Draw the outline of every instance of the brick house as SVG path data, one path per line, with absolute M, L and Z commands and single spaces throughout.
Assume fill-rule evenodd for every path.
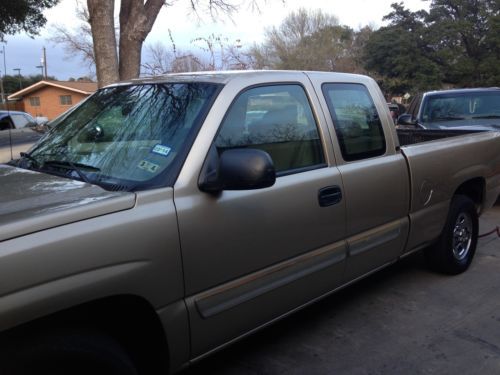
M 93 93 L 97 90 L 97 83 L 93 82 L 63 81 L 45 81 L 43 80 L 12 94 L 8 98 L 9 100 L 22 101 L 25 112 L 29 113 L 33 116 L 41 116 L 46 117 L 51 120 L 68 109 Z

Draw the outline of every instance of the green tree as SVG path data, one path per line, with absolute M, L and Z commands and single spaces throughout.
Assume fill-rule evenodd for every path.
M 9 95 L 20 90 L 21 88 L 25 88 L 40 81 L 46 79 L 42 75 L 38 75 L 22 76 L 14 75 L 7 75 L 3 77 L 3 82 L 5 93 Z M 58 79 L 52 76 L 50 76 L 45 80 L 56 80 Z
M 500 81 L 500 3 L 496 0 L 432 0 L 429 12 L 423 11 L 412 12 L 405 8 L 403 3 L 392 3 L 392 11 L 385 18 L 390 24 L 374 32 L 366 44 L 364 54 L 365 68 L 379 76 L 383 88 L 388 92 L 399 93 L 432 89 L 448 85 L 467 87 L 490 85 L 497 85 Z
M 439 61 L 445 74 L 446 81 L 450 83 L 465 86 L 478 86 L 490 83 L 498 84 L 500 78 L 497 67 L 500 63 L 500 52 L 499 48 L 500 38 L 500 27 L 499 23 L 500 11 L 500 2 L 496 0 L 433 0 L 426 21 L 430 32 L 428 40 Z
M 47 9 L 57 4 L 60 0 L 2 0 L 0 3 L 0 40 L 3 40 L 4 36 L 9 34 L 12 35 L 21 32 L 25 32 L 31 35 L 38 34 L 40 28 L 46 24 L 46 19 L 42 12 Z
M 381 77 L 380 82 L 383 90 L 390 93 L 403 93 L 409 91 L 418 91 L 436 88 L 440 87 L 443 79 L 440 68 L 428 46 L 429 31 L 426 22 L 427 13 L 424 11 L 412 12 L 404 7 L 402 3 L 391 5 L 393 11 L 383 18 L 390 21 L 389 25 L 374 31 L 366 43 L 364 53 L 364 63 L 367 70 L 375 73 Z

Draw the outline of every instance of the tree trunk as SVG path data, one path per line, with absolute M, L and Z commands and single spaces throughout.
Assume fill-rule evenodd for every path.
M 151 30 L 154 23 L 161 8 L 165 1 L 163 0 L 147 0 L 144 4 L 144 0 L 122 0 L 120 11 L 120 30 L 119 53 L 119 76 L 120 80 L 127 80 L 137 78 L 140 73 L 142 44 Z
M 117 57 L 115 31 L 114 26 L 114 0 L 87 0 L 87 4 L 89 13 L 89 22 L 91 26 L 98 84 L 99 88 L 118 81 L 119 81 L 118 59 Z

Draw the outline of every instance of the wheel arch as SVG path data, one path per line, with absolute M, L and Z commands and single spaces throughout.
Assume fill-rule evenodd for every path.
M 88 328 L 104 332 L 110 335 L 120 343 L 130 355 L 132 359 L 145 374 L 168 373 L 169 365 L 169 347 L 167 338 L 161 322 L 153 306 L 144 298 L 134 295 L 117 295 L 91 301 L 50 314 L 7 330 L 0 335 L 4 339 L 19 337 L 28 337 L 35 334 L 51 332 L 53 330 L 62 331 L 75 328 L 84 329 Z
M 458 186 L 453 195 L 462 195 L 467 197 L 473 201 L 475 205 L 478 212 L 481 212 L 485 197 L 485 189 L 486 183 L 484 177 L 475 177 L 477 178 L 472 178 L 464 182 Z

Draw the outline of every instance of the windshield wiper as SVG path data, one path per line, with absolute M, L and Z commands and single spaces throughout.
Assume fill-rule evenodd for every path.
M 443 120 L 463 120 L 464 118 L 465 117 L 455 116 L 444 116 L 440 117 L 437 117 L 432 120 L 438 121 Z
M 482 116 L 474 116 L 471 118 L 476 119 L 495 119 L 500 118 L 500 115 L 484 115 Z
M 33 165 L 35 168 L 40 165 L 39 164 L 38 160 L 32 156 L 29 152 L 20 152 L 21 159 L 26 159 L 30 160 L 33 164 Z
M 48 160 L 43 163 L 44 165 L 53 166 L 59 166 L 65 168 L 69 166 L 71 170 L 75 171 L 77 173 L 81 180 L 87 183 L 92 184 L 88 178 L 81 170 L 82 168 L 85 169 L 91 170 L 95 172 L 99 172 L 100 170 L 99 168 L 92 166 L 79 163 L 74 163 L 69 160 L 61 160 L 63 161 L 55 160 Z

